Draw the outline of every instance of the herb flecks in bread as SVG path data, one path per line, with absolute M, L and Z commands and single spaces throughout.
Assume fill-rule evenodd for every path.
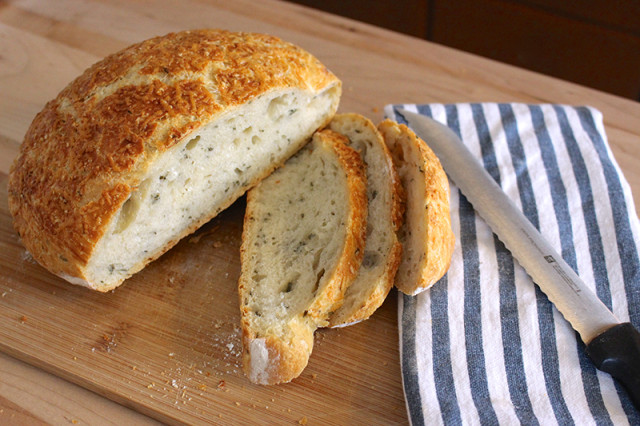
M 337 108 L 341 90 L 340 81 L 311 55 L 297 47 L 267 35 L 208 30 L 182 32 L 154 38 L 117 52 L 92 66 L 45 106 L 33 121 L 9 174 L 9 204 L 15 227 L 28 251 L 46 268 L 72 282 L 101 291 L 112 289 L 221 211 L 302 147 L 316 130 L 327 124 Z
M 343 305 L 329 317 L 330 326 L 334 327 L 350 325 L 369 318 L 384 301 L 393 285 L 396 272 L 400 261 L 401 247 L 396 234 L 401 224 L 402 215 L 399 191 L 400 182 L 390 155 L 382 137 L 373 123 L 362 115 L 352 113 L 335 115 L 328 127 L 349 139 L 349 145 L 359 153 L 366 165 L 368 209 L 366 243 L 362 265 L 356 278 L 346 291 Z
M 425 142 L 415 135 L 413 131 L 404 125 L 386 119 L 378 127 L 391 153 L 404 189 L 405 205 L 404 223 L 400 231 L 400 240 L 403 246 L 402 258 L 395 280 L 396 287 L 404 293 L 414 295 L 430 287 L 444 275 L 448 270 L 453 252 L 455 239 L 451 226 L 449 203 L 449 183 L 438 159 Z
M 362 160 L 356 151 L 348 147 L 344 137 L 328 129 L 315 134 L 311 143 L 248 193 L 241 251 L 241 274 L 239 282 L 239 292 L 242 322 L 245 371 L 252 382 L 263 384 L 273 384 L 287 382 L 298 376 L 307 364 L 313 345 L 313 334 L 317 328 L 328 324 L 328 315 L 340 306 L 345 291 L 356 275 L 363 256 L 366 233 L 366 177 Z

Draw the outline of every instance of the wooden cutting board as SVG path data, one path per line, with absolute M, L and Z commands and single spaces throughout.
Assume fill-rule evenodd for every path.
M 7 202 L 7 175 L 0 175 L 0 350 L 165 422 L 212 422 L 224 424 L 269 423 L 350 424 L 384 424 L 406 422 L 397 349 L 396 298 L 394 292 L 382 308 L 368 321 L 348 328 L 317 331 L 315 348 L 307 369 L 292 383 L 270 387 L 252 385 L 242 372 L 237 283 L 239 272 L 239 251 L 244 203 L 242 199 L 114 291 L 104 294 L 71 285 L 44 270 L 25 251 L 12 227 Z

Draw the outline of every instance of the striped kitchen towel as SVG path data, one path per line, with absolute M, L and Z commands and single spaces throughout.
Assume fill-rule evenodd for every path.
M 621 386 L 591 364 L 577 335 L 487 226 L 463 195 L 451 184 L 451 212 L 453 229 L 457 239 L 451 266 L 446 276 L 428 290 L 414 297 L 399 296 L 399 324 L 403 382 L 409 417 L 413 425 L 576 424 L 640 424 L 640 415 Z M 640 298 L 639 223 L 629 188 L 608 146 L 600 112 L 592 108 L 573 106 L 481 103 L 477 104 L 454 104 L 396 105 L 429 116 L 445 124 L 456 132 L 507 194 L 620 320 L 630 321 L 640 329 Z M 403 123 L 407 123 L 391 104 L 384 109 L 387 116 Z

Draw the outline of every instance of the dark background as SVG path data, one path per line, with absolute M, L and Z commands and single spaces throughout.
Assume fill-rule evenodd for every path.
M 566 80 L 638 101 L 640 97 L 640 0 L 351 0 L 287 0 L 293 2 L 372 24 Z

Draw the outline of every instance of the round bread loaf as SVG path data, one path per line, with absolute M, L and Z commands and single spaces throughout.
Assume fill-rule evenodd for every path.
M 268 35 L 211 30 L 177 32 L 145 41 L 111 55 L 89 68 L 43 108 L 28 129 L 19 154 L 11 168 L 8 188 L 10 210 L 24 246 L 40 264 L 68 281 L 102 291 L 111 290 L 217 214 L 301 148 L 316 130 L 328 123 L 338 107 L 342 83 L 313 56 L 294 45 Z

